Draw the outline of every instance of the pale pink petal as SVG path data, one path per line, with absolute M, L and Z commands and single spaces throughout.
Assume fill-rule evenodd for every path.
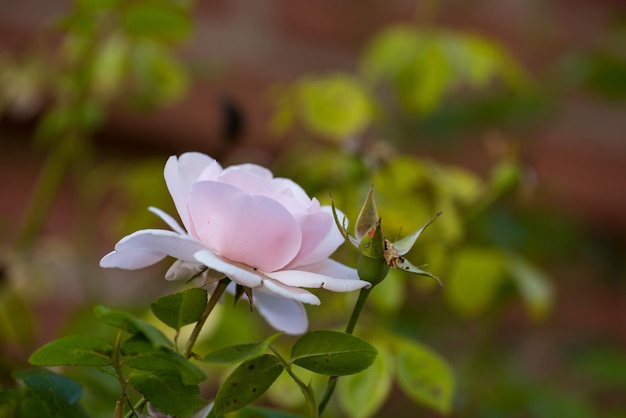
M 303 289 L 286 285 L 270 278 L 266 278 L 263 282 L 263 287 L 258 290 L 269 292 L 269 293 L 274 295 L 299 301 L 300 302 L 314 305 L 318 305 L 321 303 L 318 297 Z
M 158 216 L 176 232 L 180 234 L 186 234 L 186 232 L 174 218 L 162 210 L 155 207 L 149 207 L 148 210 Z
M 153 264 L 162 259 L 167 255 L 186 261 L 194 261 L 193 254 L 205 248 L 202 243 L 189 236 L 166 230 L 151 229 L 137 231 L 121 239 L 116 245 L 114 251 L 103 258 L 100 263 L 101 267 L 113 267 L 131 269 L 135 269 L 147 266 Z
M 164 176 L 168 189 L 183 223 L 189 232 L 191 232 L 189 215 L 187 207 L 188 196 L 192 185 L 203 172 L 208 167 L 213 165 L 217 168 L 221 168 L 215 160 L 204 154 L 192 152 L 182 154 L 180 157 L 172 156 L 167 160 L 164 171 Z
M 304 205 L 308 206 L 312 203 L 312 199 L 308 195 L 303 188 L 292 180 L 285 178 L 274 178 L 272 181 L 272 187 L 277 194 L 282 194 L 290 196 Z
M 196 262 L 192 262 L 177 260 L 170 266 L 165 275 L 165 279 L 169 281 L 184 280 L 189 280 L 195 276 L 199 275 L 202 271 L 207 269 L 207 267 L 200 263 Z
M 212 269 L 220 272 L 227 276 L 234 282 L 244 286 L 253 288 L 261 286 L 263 281 L 263 277 L 259 272 L 248 266 L 240 263 L 233 262 L 217 255 L 206 249 L 195 254 L 195 259 L 199 262 Z
M 240 190 L 245 194 L 250 195 L 272 196 L 271 181 L 271 172 L 263 167 L 257 166 L 250 164 L 245 165 L 232 166 L 225 169 L 218 177 L 218 181 L 234 186 Z
M 123 251 L 112 251 L 103 257 L 100 262 L 100 267 L 107 268 L 118 268 L 131 270 L 140 269 L 155 264 L 165 258 L 166 254 L 157 251 L 153 251 L 142 248 L 136 248 L 134 249 L 127 249 Z
M 268 294 L 262 292 L 254 291 L 254 307 L 267 321 L 272 327 L 279 331 L 282 331 L 288 334 L 295 335 L 304 333 L 307 329 L 308 325 L 308 321 L 305 309 L 301 303 L 294 300 Z
M 304 266 L 299 266 L 297 270 L 307 271 L 339 279 L 359 280 L 358 273 L 356 269 L 347 266 L 332 259 L 328 258 L 316 263 Z
M 321 211 L 307 217 L 304 223 L 301 223 L 303 234 L 303 243 L 300 251 L 296 257 L 287 267 L 291 269 L 304 265 L 312 264 L 327 258 L 334 253 L 341 244 L 345 241 L 335 224 L 335 223 L 329 208 L 326 206 L 321 208 Z
M 312 272 L 299 270 L 283 270 L 278 272 L 266 273 L 267 276 L 283 284 L 296 287 L 321 288 L 337 292 L 345 292 L 357 290 L 371 285 L 368 282 L 359 280 L 334 278 L 329 276 Z
M 256 268 L 264 272 L 278 270 L 290 262 L 300 249 L 302 235 L 298 224 L 291 214 L 281 205 L 275 201 L 263 196 L 248 196 L 233 186 L 215 182 L 198 182 L 192 188 L 189 203 L 190 212 L 194 222 L 194 227 L 199 237 L 212 250 L 228 260 L 243 263 Z

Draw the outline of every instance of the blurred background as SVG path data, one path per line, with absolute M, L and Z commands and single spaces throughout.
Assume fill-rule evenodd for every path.
M 391 275 L 374 294 L 358 332 L 384 352 L 386 331 L 422 343 L 437 352 L 454 370 L 451 409 L 426 400 L 406 385 L 392 360 L 378 366 L 378 383 L 369 383 L 384 396 L 360 398 L 346 385 L 340 392 L 329 416 L 366 417 L 626 417 L 626 110 L 626 9 L 621 1 L 541 0 L 358 1 L 147 0 L 0 1 L 0 281 L 0 385 L 12 386 L 11 371 L 26 367 L 29 354 L 46 341 L 74 332 L 106 334 L 90 313 L 94 303 L 143 311 L 153 298 L 182 289 L 180 284 L 162 281 L 167 264 L 136 272 L 100 270 L 98 262 L 123 235 L 144 227 L 166 227 L 145 208 L 153 205 L 175 214 L 161 174 L 167 156 L 196 150 L 217 158 L 223 166 L 250 161 L 272 168 L 276 175 L 290 177 L 327 205 L 329 191 L 340 208 L 353 220 L 370 185 L 374 184 L 385 231 L 391 238 L 415 230 L 440 210 L 444 214 L 426 231 L 408 258 L 415 264 L 424 264 L 446 284 L 442 289 L 429 279 Z M 204 343 L 212 348 L 262 339 L 271 331 L 243 307 L 224 304 Z M 354 297 L 319 292 L 323 306 L 308 309 L 312 328 L 343 328 Z M 79 375 L 86 384 L 85 405 L 93 416 L 109 416 L 116 396 L 115 382 L 99 379 L 97 373 Z M 297 389 L 279 386 L 263 400 L 269 404 L 299 410 Z M 355 254 L 342 247 L 336 258 L 354 264 Z M 209 399 L 219 378 L 213 375 L 204 391 Z

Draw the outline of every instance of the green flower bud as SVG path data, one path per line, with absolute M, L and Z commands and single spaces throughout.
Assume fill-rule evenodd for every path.
M 373 286 L 381 282 L 388 274 L 390 267 L 386 263 L 384 259 L 376 259 L 368 257 L 361 253 L 358 258 L 357 265 L 357 271 L 360 279 L 372 283 Z
M 381 219 L 378 219 L 367 231 L 361 238 L 359 244 L 359 250 L 361 254 L 367 257 L 378 260 L 384 260 L 384 254 L 385 250 L 384 237 L 381 226 Z

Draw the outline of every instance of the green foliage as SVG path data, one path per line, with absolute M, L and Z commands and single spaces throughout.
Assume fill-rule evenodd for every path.
M 360 373 L 344 377 L 339 380 L 337 394 L 339 402 L 342 408 L 349 417 L 356 418 L 365 418 L 373 416 L 387 399 L 391 391 L 394 374 L 393 368 L 394 360 L 392 355 L 384 346 L 380 344 L 376 346 L 378 354 L 372 366 Z
M 427 113 L 438 107 L 451 92 L 466 84 L 475 88 L 484 88 L 492 79 L 499 79 L 514 88 L 525 81 L 525 76 L 520 68 L 510 56 L 493 41 L 479 36 L 445 31 L 439 29 L 421 30 L 405 26 L 398 26 L 387 29 L 377 37 L 365 54 L 362 65 L 364 77 L 373 84 L 385 82 L 390 84 L 403 107 L 409 112 Z
M 324 77 L 306 78 L 302 79 L 282 92 L 278 99 L 282 106 L 273 118 L 272 125 L 278 131 L 284 131 L 297 118 L 309 130 L 315 133 L 339 142 L 361 133 L 371 123 L 373 115 L 372 103 L 367 90 L 363 87 L 358 79 L 344 74 L 335 74 Z
M 129 374 L 129 383 L 156 407 L 157 409 L 166 414 L 174 416 L 189 416 L 203 405 L 199 397 L 199 389 L 197 385 L 193 385 L 185 384 L 179 374 L 175 372 L 160 370 L 147 371 L 139 370 L 135 370 Z
M 426 405 L 441 413 L 449 413 L 452 408 L 453 397 L 455 389 L 455 379 L 450 367 L 444 359 L 430 348 L 418 343 L 402 339 L 397 341 L 397 358 L 396 371 L 400 388 L 416 402 Z
M 206 306 L 207 302 L 207 294 L 206 290 L 199 288 L 192 288 L 184 291 L 159 298 L 151 303 L 150 307 L 155 316 L 168 326 L 178 331 L 182 326 L 196 322 L 200 317 Z
M 504 267 L 505 259 L 499 251 L 490 249 L 476 248 L 464 248 L 455 254 L 451 270 L 446 281 L 446 296 L 451 305 L 460 313 L 469 316 L 479 314 L 490 306 L 504 278 Z
M 232 363 L 246 360 L 260 355 L 266 351 L 271 343 L 282 334 L 278 333 L 270 336 L 263 341 L 258 343 L 241 344 L 223 348 L 212 352 L 206 355 L 203 360 L 209 363 Z
M 335 376 L 343 376 L 357 373 L 371 366 L 376 356 L 377 351 L 372 345 L 361 339 L 345 333 L 326 330 L 308 332 L 298 339 L 291 350 L 291 360 L 294 364 L 317 373 Z
M 132 334 L 140 333 L 146 337 L 155 348 L 164 347 L 172 347 L 171 341 L 158 329 L 147 322 L 132 315 L 126 312 L 119 310 L 110 309 L 101 305 L 94 307 L 94 314 L 101 320 L 109 325 L 126 331 Z
M 240 418 L 301 418 L 301 416 L 292 414 L 277 410 L 265 408 L 252 407 L 248 407 L 243 409 L 238 413 L 237 417 Z
M 30 356 L 29 361 L 32 365 L 41 366 L 57 366 L 66 365 L 71 366 L 102 367 L 112 364 L 111 357 L 114 350 L 113 345 L 106 341 L 97 338 L 86 336 L 69 336 L 51 342 L 39 348 Z
M 82 389 L 78 383 L 72 380 L 43 369 L 29 369 L 15 372 L 13 376 L 24 384 L 24 388 L 19 395 L 19 400 L 14 407 L 15 416 L 30 417 L 52 418 L 61 416 L 71 418 L 86 418 L 87 414 L 78 403 L 82 393 Z
M 283 371 L 283 366 L 275 355 L 265 354 L 260 356 L 247 360 L 240 364 L 229 376 L 221 386 L 215 398 L 215 412 L 217 416 L 230 412 L 237 411 L 258 398 L 267 390 Z
M 517 286 L 531 317 L 538 319 L 544 319 L 548 313 L 553 301 L 553 288 L 548 277 L 536 267 L 532 265 L 521 257 L 510 253 L 507 257 L 507 266 L 510 275 Z
M 196 385 L 207 379 L 202 371 L 188 360 L 178 353 L 174 352 L 170 348 L 162 347 L 155 348 L 142 334 L 136 334 L 128 340 L 122 345 L 122 352 L 124 355 L 123 364 L 134 369 L 140 370 L 171 373 L 178 374 L 184 385 Z
M 126 7 L 122 16 L 122 26 L 127 33 L 131 36 L 170 41 L 179 41 L 185 39 L 188 35 L 191 29 L 191 23 L 187 9 L 171 1 L 161 0 L 149 0 L 145 1 L 133 3 Z

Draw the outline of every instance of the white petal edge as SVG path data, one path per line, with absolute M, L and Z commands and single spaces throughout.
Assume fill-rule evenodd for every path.
M 297 270 L 307 271 L 339 279 L 359 280 L 358 273 L 356 269 L 347 266 L 330 258 L 328 258 L 319 262 L 304 266 L 299 266 Z
M 157 251 L 152 251 L 142 248 L 137 248 L 135 249 L 128 249 L 124 251 L 113 251 L 104 256 L 100 261 L 99 266 L 105 268 L 118 268 L 130 270 L 134 270 L 144 268 L 163 260 L 167 255 Z
M 269 277 L 285 285 L 289 286 L 313 288 L 323 288 L 327 290 L 338 292 L 347 292 L 357 290 L 372 285 L 366 281 L 346 279 L 339 279 L 316 273 L 298 270 L 284 270 L 265 274 Z
M 160 209 L 152 206 L 147 209 L 159 217 L 173 230 L 178 233 L 183 235 L 188 234 L 173 217 Z
M 270 325 L 278 331 L 282 331 L 288 334 L 295 335 L 304 333 L 308 327 L 308 321 L 305 309 L 300 302 L 278 296 L 267 294 L 263 292 L 254 291 L 254 306 Z
M 224 274 L 236 283 L 247 287 L 254 288 L 261 286 L 263 282 L 263 276 L 252 268 L 240 263 L 233 262 L 215 254 L 210 251 L 205 249 L 194 254 L 194 259 L 208 267 Z
M 173 231 L 156 229 L 146 229 L 137 231 L 121 239 L 115 246 L 115 252 L 122 253 L 132 250 L 142 250 L 146 252 L 159 253 L 171 256 L 179 260 L 194 262 L 193 254 L 201 250 L 206 249 L 202 243 L 188 235 L 184 234 L 180 234 Z M 109 267 L 117 267 L 115 266 L 106 266 Z
M 263 282 L 263 286 L 257 290 L 285 298 L 292 299 L 304 303 L 315 305 L 319 305 L 322 303 L 317 296 L 301 288 L 290 286 L 267 277 Z

